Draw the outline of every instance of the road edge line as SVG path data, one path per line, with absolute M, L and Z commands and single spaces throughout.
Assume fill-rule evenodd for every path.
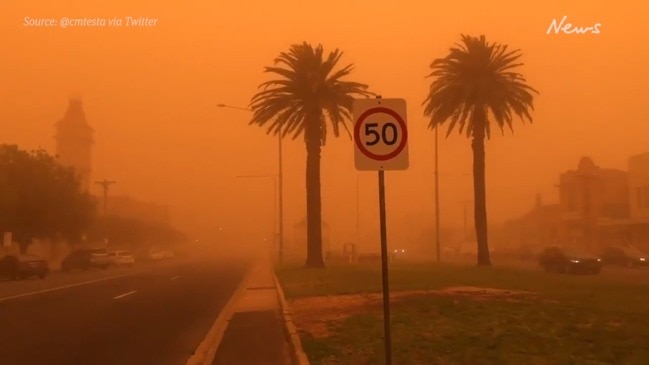
M 303 349 L 299 333 L 291 318 L 289 307 L 284 294 L 283 290 L 273 267 L 273 274 L 278 298 L 284 326 L 283 327 L 285 336 L 287 337 L 290 347 L 292 360 L 295 365 L 311 365 Z
M 205 337 L 187 361 L 185 365 L 211 365 L 216 355 L 217 351 L 229 322 L 234 314 L 236 303 L 246 289 L 250 278 L 253 272 L 260 266 L 255 262 L 244 275 L 244 276 L 232 295 L 219 314 Z

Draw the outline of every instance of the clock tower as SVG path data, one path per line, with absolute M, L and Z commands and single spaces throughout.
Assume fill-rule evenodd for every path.
M 91 161 L 91 149 L 94 142 L 93 137 L 94 131 L 87 122 L 80 98 L 71 98 L 67 109 L 63 118 L 56 123 L 56 153 L 59 163 L 65 166 L 73 167 L 80 176 L 81 190 L 88 192 L 90 185 Z

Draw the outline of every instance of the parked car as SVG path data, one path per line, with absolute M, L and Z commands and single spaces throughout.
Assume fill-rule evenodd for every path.
M 631 247 L 611 246 L 604 250 L 602 254 L 602 260 L 604 264 L 609 265 L 632 267 L 643 267 L 649 266 L 649 255 L 641 251 Z
M 111 251 L 107 253 L 108 257 L 111 259 L 111 263 L 115 266 L 133 266 L 135 263 L 135 257 L 128 251 L 121 251 Z
M 152 249 L 148 252 L 147 258 L 151 260 L 160 260 L 172 258 L 175 256 L 173 251 L 170 250 Z
M 62 261 L 61 266 L 62 271 L 69 271 L 75 269 L 87 270 L 93 268 L 101 268 L 106 269 L 111 266 L 112 262 L 111 258 L 109 257 L 106 249 L 80 249 L 72 252 Z
M 557 246 L 552 246 L 544 249 L 539 256 L 539 265 L 547 272 L 551 272 L 575 274 L 600 274 L 603 261 L 599 258 L 584 252 L 573 252 Z
M 0 277 L 17 280 L 34 276 L 36 276 L 42 279 L 45 278 L 49 271 L 49 265 L 45 260 L 37 256 L 31 255 L 8 255 L 1 259 L 0 260 Z
M 147 257 L 151 260 L 161 260 L 165 258 L 164 252 L 163 251 L 152 249 L 154 250 L 150 250 Z

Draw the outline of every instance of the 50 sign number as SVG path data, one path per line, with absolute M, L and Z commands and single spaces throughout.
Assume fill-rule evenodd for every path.
M 397 141 L 398 137 L 397 127 L 394 122 L 387 122 L 383 124 L 379 134 L 378 128 L 379 124 L 377 123 L 365 123 L 365 136 L 371 136 L 372 140 L 369 140 L 364 143 L 368 146 L 373 146 L 377 144 L 381 141 L 386 145 L 390 146 L 394 145 Z

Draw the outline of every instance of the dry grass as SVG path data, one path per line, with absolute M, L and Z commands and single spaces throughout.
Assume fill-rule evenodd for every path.
M 331 335 L 329 329 L 330 325 L 344 320 L 354 315 L 361 314 L 381 307 L 383 302 L 382 293 L 366 293 L 364 294 L 332 295 L 328 296 L 305 297 L 291 300 L 289 302 L 294 323 L 303 331 L 315 338 L 325 338 Z M 464 286 L 462 287 L 452 287 L 436 290 L 419 290 L 403 291 L 392 293 L 390 297 L 391 304 L 400 302 L 407 298 L 432 296 L 436 295 L 468 297 L 477 300 L 483 300 L 496 299 L 512 301 L 520 301 L 521 299 L 534 297 L 533 292 Z
M 421 265 L 391 266 L 391 316 L 394 364 L 465 364 L 469 365 L 492 364 L 649 364 L 649 348 L 645 345 L 649 334 L 649 271 L 605 270 L 600 276 L 574 276 L 546 274 L 533 269 L 499 268 L 487 269 L 463 265 Z M 380 287 L 380 266 L 363 266 L 331 267 L 324 270 L 280 269 L 278 275 L 288 295 L 294 322 L 300 328 L 303 345 L 313 365 L 383 365 L 383 326 Z

